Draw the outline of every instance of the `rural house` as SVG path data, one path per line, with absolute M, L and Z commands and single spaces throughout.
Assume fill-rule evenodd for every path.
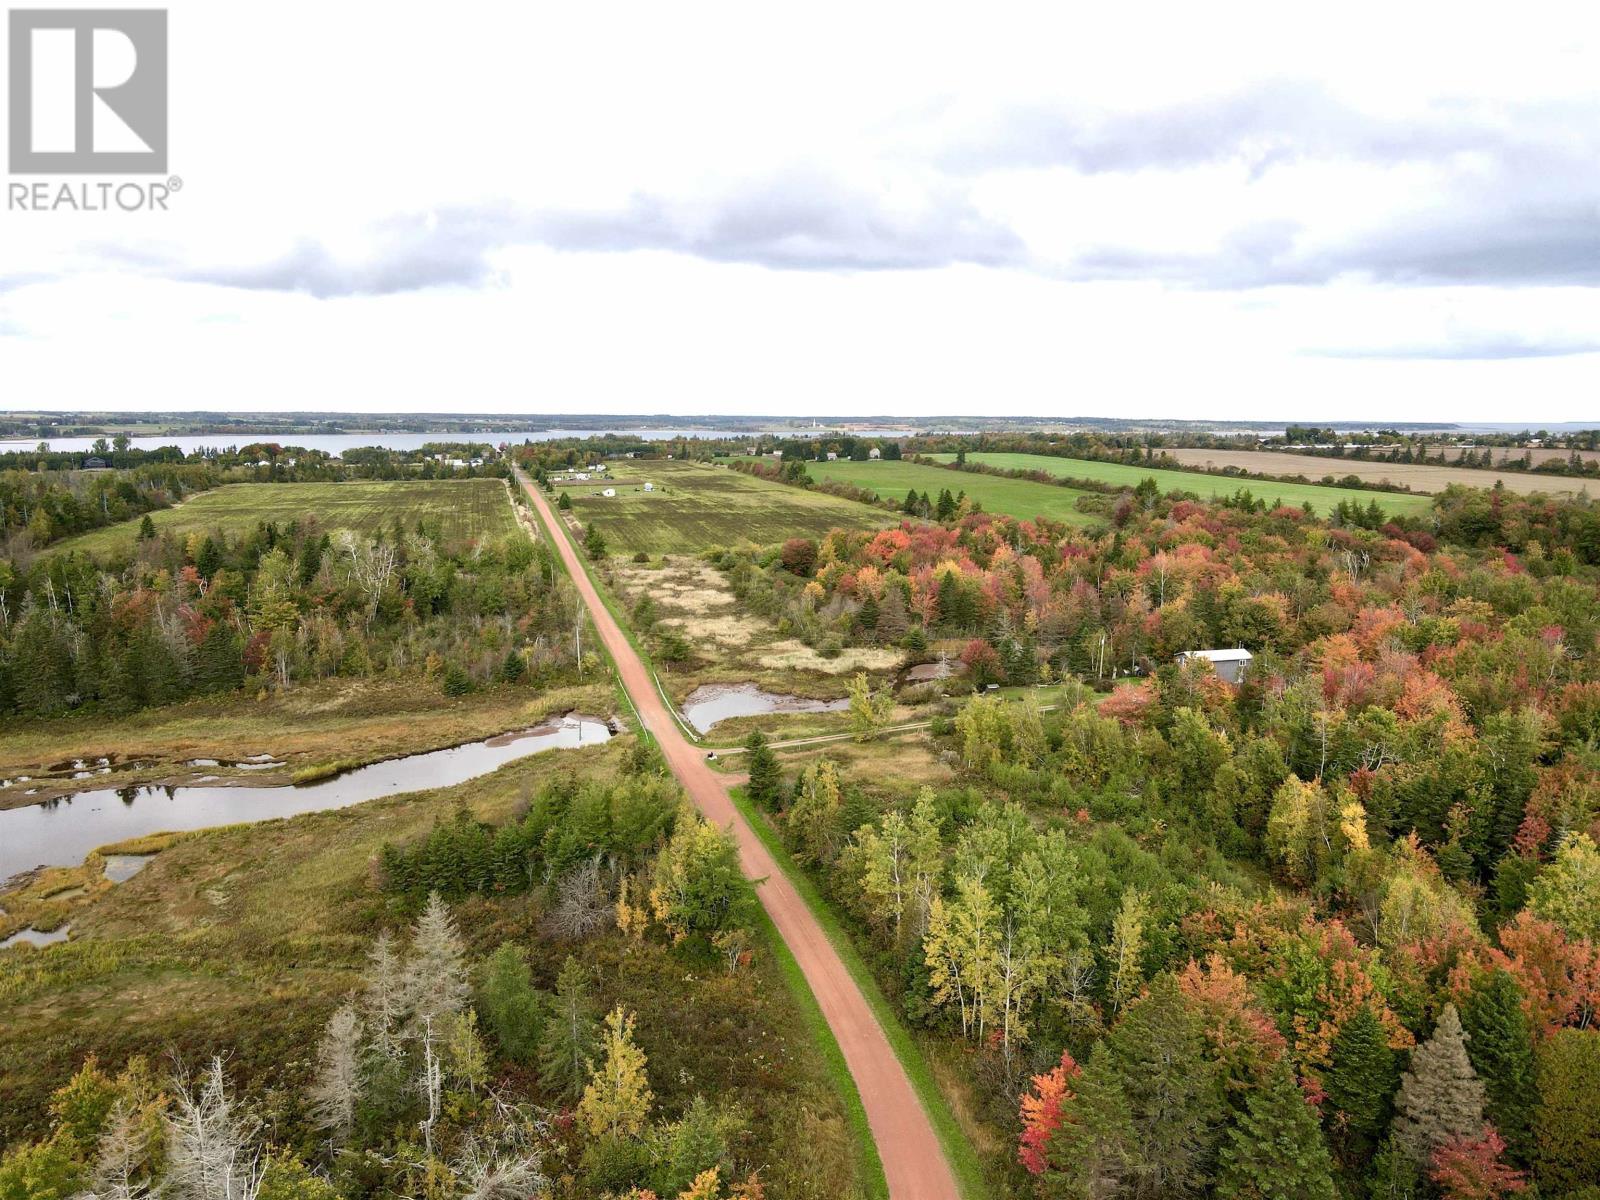
M 1192 659 L 1200 659 L 1210 663 L 1218 676 L 1228 683 L 1236 685 L 1242 682 L 1253 656 L 1251 652 L 1242 648 L 1230 649 L 1211 649 L 1179 653 L 1175 659 L 1181 666 Z

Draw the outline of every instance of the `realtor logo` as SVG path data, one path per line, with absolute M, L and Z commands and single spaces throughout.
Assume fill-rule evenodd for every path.
M 10 171 L 14 174 L 165 174 L 168 154 L 168 66 L 167 13 L 163 10 L 67 10 L 11 10 L 9 30 Z

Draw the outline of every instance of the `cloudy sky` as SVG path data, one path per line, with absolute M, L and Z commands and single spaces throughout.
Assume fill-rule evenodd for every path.
M 1600 422 L 1600 45 L 1594 5 L 967 5 L 411 3 L 178 0 L 171 4 L 171 169 L 185 184 L 166 214 L 0 213 L 0 406 L 573 412 L 1000 414 Z

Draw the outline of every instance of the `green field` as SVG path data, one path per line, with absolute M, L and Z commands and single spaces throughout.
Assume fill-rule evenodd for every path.
M 236 534 L 267 520 L 281 525 L 314 517 L 326 530 L 346 528 L 369 534 L 388 529 L 397 516 L 408 530 L 424 519 L 438 519 L 447 538 L 501 537 L 515 530 L 515 516 L 501 479 L 374 481 L 233 484 L 199 494 L 176 507 L 149 514 L 158 533 L 208 533 L 218 530 Z M 51 549 L 103 553 L 130 545 L 137 537 L 141 522 L 135 519 L 56 543 Z
M 610 463 L 612 479 L 552 484 L 554 495 L 568 494 L 579 521 L 598 525 L 612 553 L 693 553 L 715 546 L 731 546 L 747 541 L 763 545 L 798 536 L 819 537 L 835 527 L 876 528 L 893 523 L 893 516 L 856 502 L 755 478 L 722 466 L 685 462 L 648 460 Z M 605 498 L 601 493 L 606 487 L 614 487 L 618 495 Z M 643 491 L 646 481 L 654 486 L 651 492 Z
M 1083 491 L 1025 480 L 950 471 L 937 467 L 901 461 L 835 462 L 807 462 L 807 470 L 814 479 L 835 481 L 873 490 L 884 498 L 902 501 L 911 489 L 926 493 L 935 501 L 941 490 L 948 488 L 954 495 L 964 490 L 987 511 L 1030 520 L 1040 515 L 1071 524 L 1087 524 L 1097 519 L 1076 509 L 1075 502 Z
M 1271 504 L 1301 505 L 1309 501 L 1318 515 L 1326 517 L 1342 499 L 1364 506 L 1375 500 L 1382 509 L 1392 515 L 1420 516 L 1431 510 L 1431 497 L 1367 490 L 1211 476 L 1201 472 L 1153 469 L 1116 463 L 1019 453 L 995 452 L 970 452 L 967 461 L 1001 468 L 1048 472 L 1059 477 L 1094 480 L 1120 487 L 1136 487 L 1144 478 L 1154 478 L 1162 491 L 1187 490 L 1207 499 L 1232 495 L 1242 488 Z M 955 455 L 934 455 L 942 461 L 953 461 Z

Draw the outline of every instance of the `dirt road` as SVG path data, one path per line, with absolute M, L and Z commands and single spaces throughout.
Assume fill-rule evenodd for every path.
M 555 544 L 644 723 L 657 740 L 672 771 L 706 818 L 733 831 L 747 877 L 766 881 L 756 889 L 764 906 L 798 963 L 838 1043 L 861 1096 L 893 1200 L 959 1200 L 959 1191 L 936 1134 L 909 1080 L 865 1000 L 816 919 L 729 798 L 724 779 L 706 765 L 704 750 L 688 744 L 665 707 L 645 666 L 599 598 L 558 518 L 536 486 L 520 472 L 518 478 L 555 537 Z

